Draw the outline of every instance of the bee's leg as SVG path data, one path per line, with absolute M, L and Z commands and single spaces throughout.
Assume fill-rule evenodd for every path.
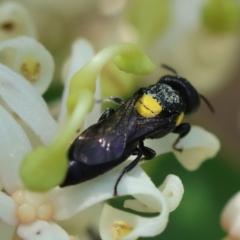
M 181 148 L 177 148 L 176 146 L 180 140 L 182 138 L 186 136 L 189 132 L 191 128 L 191 125 L 188 123 L 182 123 L 176 127 L 176 128 L 171 132 L 179 134 L 178 138 L 175 140 L 172 146 L 174 150 L 181 152 L 184 150 Z
M 114 96 L 110 96 L 110 97 L 95 101 L 98 103 L 105 102 L 113 102 L 119 105 L 121 105 L 125 103 L 125 102 L 122 98 Z
M 117 187 L 120 181 L 124 174 L 132 170 L 138 163 L 141 159 L 142 155 L 142 153 L 140 149 L 136 148 L 134 151 L 134 152 L 137 156 L 130 164 L 125 167 L 116 181 L 114 188 L 114 196 L 115 196 L 119 195 L 117 193 Z
M 115 111 L 113 108 L 107 108 L 102 114 L 99 119 L 98 122 L 99 122 L 107 118 L 112 115 Z
M 156 152 L 152 149 L 145 146 L 144 147 L 144 143 L 145 142 L 141 141 L 139 143 L 139 148 L 142 152 L 144 156 L 141 160 L 150 160 L 156 156 Z

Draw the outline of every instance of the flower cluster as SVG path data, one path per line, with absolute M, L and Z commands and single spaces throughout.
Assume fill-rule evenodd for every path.
M 66 40 L 64 26 L 68 26 L 69 35 L 75 36 L 78 32 L 79 24 L 71 24 L 78 18 L 79 0 L 73 0 L 67 7 L 65 1 L 59 1 L 57 5 L 48 1 L 35 1 L 35 3 L 25 0 L 32 15 L 18 3 L 3 2 L 0 7 L 0 133 L 2 137 L 0 141 L 0 227 L 7 235 L 4 239 L 43 240 L 65 240 L 90 239 L 85 229 L 96 228 L 96 222 L 100 222 L 99 233 L 102 240 L 119 239 L 130 240 L 142 237 L 151 237 L 162 233 L 166 227 L 170 212 L 174 211 L 180 203 L 184 192 L 184 187 L 179 177 L 171 174 L 167 176 L 161 186 L 157 188 L 139 165 L 123 177 L 118 187 L 119 196 L 131 195 L 134 199 L 125 200 L 123 207 L 141 213 L 155 213 L 154 217 L 144 217 L 118 210 L 102 202 L 113 197 L 114 185 L 122 170 L 130 162 L 131 158 L 111 171 L 92 180 L 73 186 L 62 188 L 58 186 L 63 180 L 66 174 L 68 164 L 67 153 L 69 145 L 79 133 L 97 121 L 101 112 L 101 105 L 94 103 L 105 95 L 119 93 L 128 94 L 133 91 L 134 78 L 152 73 L 156 69 L 154 65 L 134 43 L 111 44 L 117 41 L 129 41 L 134 42 L 148 50 L 156 62 L 167 62 L 181 70 L 194 69 L 189 75 L 200 76 L 199 72 L 203 73 L 208 87 L 197 78 L 196 82 L 203 91 L 211 91 L 216 87 L 215 80 L 230 66 L 225 63 L 236 57 L 236 35 L 216 37 L 201 28 L 195 14 L 199 9 L 200 1 L 192 2 L 192 21 L 186 20 L 184 26 L 179 26 L 180 11 L 189 1 L 174 4 L 174 17 L 172 25 L 163 38 L 155 44 L 153 40 L 166 28 L 170 15 L 169 4 L 163 1 L 155 0 L 153 6 L 137 0 L 134 4 L 116 0 L 114 4 L 107 0 L 101 0 L 97 6 L 101 16 L 81 27 L 81 33 L 91 39 L 98 49 L 108 46 L 96 54 L 89 41 L 80 38 L 73 42 L 71 56 L 66 63 L 62 72 L 64 85 L 63 96 L 58 106 L 57 119 L 53 117 L 42 95 L 48 88 L 55 74 L 60 75 L 52 56 L 44 46 L 35 40 L 38 36 L 34 21 L 36 21 L 39 30 L 44 29 L 44 33 L 40 37 L 56 54 Z M 145 144 L 155 150 L 158 155 L 172 151 L 183 166 L 189 170 L 197 169 L 203 161 L 213 157 L 218 152 L 220 144 L 214 135 L 197 126 L 192 126 L 191 132 L 178 143 L 185 150 L 180 153 L 171 149 L 177 135 L 171 134 L 159 140 L 146 140 Z M 54 11 L 64 13 L 55 26 L 46 24 Z M 215 27 L 208 13 L 212 11 L 211 5 L 206 7 L 204 14 L 206 26 Z M 94 1 L 82 2 L 81 9 L 90 9 Z M 46 7 L 47 3 L 49 8 L 44 18 L 38 18 L 41 9 Z M 127 8 L 132 9 L 128 22 L 122 19 Z M 96 37 L 92 32 L 101 27 L 103 31 Z M 208 62 L 212 68 L 199 64 L 199 60 Z M 195 38 L 203 38 L 199 47 Z M 212 47 L 213 37 L 218 43 L 216 47 Z M 147 14 L 143 22 L 142 11 Z M 160 9 L 162 14 L 152 14 Z M 217 54 L 220 57 L 208 58 Z M 230 21 L 231 29 L 235 23 Z M 184 61 L 177 59 L 184 56 Z M 160 73 L 155 71 L 158 78 Z M 212 85 L 208 86 L 211 78 Z
M 96 118 L 100 111 L 100 106 L 96 105 L 93 110 L 92 115 L 85 115 L 91 110 L 95 93 L 96 98 L 101 97 L 99 83 L 95 92 L 95 82 L 99 73 L 106 63 L 114 58 L 115 64 L 122 70 L 136 74 L 147 74 L 155 69 L 150 60 L 134 45 L 128 43 L 110 46 L 93 56 L 93 49 L 87 41 L 81 39 L 74 43 L 70 67 L 67 70 L 64 95 L 61 107 L 60 124 L 50 115 L 48 108 L 41 95 L 46 89 L 52 77 L 54 68 L 51 56 L 43 46 L 31 38 L 20 37 L 0 43 L 0 49 L 14 48 L 17 63 L 12 68 L 0 65 L 0 79 L 1 88 L 0 92 L 2 104 L 0 110 L 0 132 L 2 136 L 0 147 L 1 154 L 0 165 L 0 178 L 4 191 L 0 192 L 1 209 L 0 218 L 4 223 L 10 226 L 17 226 L 16 234 L 23 239 L 69 239 L 69 235 L 53 221 L 62 221 L 69 219 L 96 204 L 112 197 L 115 182 L 126 163 L 121 164 L 108 173 L 81 184 L 64 188 L 56 186 L 63 180 L 67 165 L 66 151 L 70 143 L 74 138 L 77 130 L 83 125 L 85 129 L 90 123 L 86 120 L 83 124 L 84 119 Z M 157 217 L 146 218 L 117 210 L 107 205 L 103 209 L 100 221 L 100 234 L 103 239 L 136 239 L 141 236 L 149 237 L 159 234 L 165 229 L 170 212 L 176 209 L 180 202 L 184 191 L 181 181 L 177 176 L 169 175 L 161 187 L 157 189 L 139 165 L 123 178 L 119 185 L 118 192 L 120 196 L 127 195 L 132 195 L 136 200 L 126 200 L 124 207 L 141 212 L 159 212 Z M 181 143 L 184 148 L 183 154 L 175 153 L 184 166 L 193 169 L 199 166 L 202 161 L 213 156 L 219 150 L 219 143 L 213 135 L 198 127 L 194 127 L 187 138 Z M 157 147 L 158 154 L 170 151 L 174 137 L 170 134 L 165 140 L 149 141 L 148 145 L 160 144 L 161 148 Z M 80 223 L 85 221 L 83 213 Z

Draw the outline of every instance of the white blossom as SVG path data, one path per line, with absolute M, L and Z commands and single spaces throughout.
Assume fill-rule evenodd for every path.
M 0 41 L 2 41 L 13 38 L 19 36 L 25 35 L 30 37 L 37 38 L 37 33 L 35 24 L 33 18 L 24 6 L 17 2 L 9 2 L 5 1 L 7 2 L 2 2 L 0 5 Z
M 223 210 L 221 216 L 221 224 L 224 230 L 227 232 L 229 239 L 234 240 L 239 240 L 240 238 L 240 193 L 238 192 L 228 201 Z
M 86 114 L 88 102 L 81 102 L 72 113 L 66 112 L 68 123 L 66 126 L 66 117 L 60 124 L 55 121 L 49 113 L 47 105 L 33 84 L 18 73 L 1 64 L 0 69 L 0 96 L 8 107 L 0 106 L 0 135 L 5 137 L 0 139 L 0 181 L 5 192 L 0 191 L 0 219 L 9 226 L 17 227 L 17 235 L 25 240 L 44 239 L 69 240 L 69 234 L 55 222 L 70 219 L 98 203 L 113 197 L 113 191 L 115 183 L 123 169 L 129 163 L 129 159 L 105 174 L 83 183 L 65 188 L 55 187 L 46 192 L 33 192 L 26 189 L 19 175 L 19 169 L 26 155 L 34 151 L 31 139 L 26 133 L 26 128 L 22 127 L 14 114 L 18 115 L 24 123 L 28 125 L 43 145 L 48 146 L 59 137 L 63 126 L 69 131 L 75 133 L 76 124 L 80 125 Z M 123 177 L 118 186 L 118 196 L 131 195 L 135 198 L 135 202 L 127 201 L 124 206 L 139 211 L 156 212 L 160 214 L 156 217 L 146 218 L 113 209 L 105 206 L 101 217 L 100 232 L 102 239 L 136 239 L 141 236 L 146 237 L 154 236 L 161 233 L 167 225 L 169 213 L 175 209 L 180 203 L 184 190 L 180 179 L 173 175 L 168 176 L 162 186 L 158 188 L 152 183 L 141 167 L 137 166 Z M 200 139 L 195 137 L 194 128 L 185 141 L 179 141 L 185 151 L 191 148 L 192 157 L 196 155 L 197 165 L 207 157 L 212 157 L 218 149 L 218 141 L 203 130 L 197 128 L 197 134 L 202 134 Z M 68 87 L 71 78 L 71 83 L 78 72 L 74 74 L 78 60 L 84 65 L 93 51 L 87 41 L 79 40 L 73 46 L 73 57 L 67 74 L 66 87 Z M 95 56 L 93 66 L 97 67 L 84 75 L 97 76 L 106 62 L 121 51 L 125 51 L 124 46 L 128 46 L 126 51 L 129 51 L 129 45 L 117 45 L 117 47 L 111 47 Z M 15 42 L 20 51 L 30 40 L 26 38 L 19 38 L 3 44 L 10 47 Z M 38 59 L 39 63 L 44 62 L 49 56 L 36 54 L 32 55 L 34 60 Z M 171 144 L 164 148 L 158 154 L 171 150 Z M 208 148 L 210 144 L 205 145 L 208 141 L 213 142 L 210 148 L 216 147 L 211 152 Z M 100 97 L 100 88 L 97 86 L 95 96 Z M 184 151 L 182 156 L 176 156 L 184 162 Z M 81 54 L 80 51 L 88 49 L 87 53 Z M 36 41 L 36 53 L 40 49 Z M 99 114 L 99 106 L 93 110 Z M 79 54 L 79 59 L 75 54 L 75 49 Z M 39 179 L 40 183 L 47 180 Z M 122 231 L 126 226 L 128 231 Z M 197 156 L 200 148 L 202 152 Z M 84 213 L 81 220 L 84 221 Z M 154 150 L 158 151 L 159 146 Z M 22 44 L 17 44 L 18 40 Z M 52 72 L 48 72 L 51 77 Z M 159 140 L 155 141 L 159 144 Z M 43 176 L 48 178 L 51 176 Z

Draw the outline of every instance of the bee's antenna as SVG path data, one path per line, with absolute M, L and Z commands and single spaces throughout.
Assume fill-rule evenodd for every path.
M 162 67 L 170 71 L 176 75 L 179 76 L 176 70 L 169 66 L 165 64 L 161 64 Z
M 212 113 L 215 113 L 215 111 L 213 107 L 210 103 L 207 98 L 200 94 L 199 95 L 200 97 L 205 103 L 208 107 Z

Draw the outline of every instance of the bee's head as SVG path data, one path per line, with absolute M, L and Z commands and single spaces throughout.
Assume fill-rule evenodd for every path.
M 169 70 L 175 74 L 177 76 L 167 75 L 162 77 L 158 82 L 159 83 L 163 83 L 168 85 L 173 89 L 179 93 L 179 94 L 182 98 L 184 102 L 185 106 L 184 114 L 187 115 L 194 113 L 199 109 L 200 105 L 201 99 L 205 102 L 211 111 L 214 112 L 214 109 L 206 98 L 197 92 L 197 90 L 193 87 L 189 81 L 181 77 L 179 77 L 176 71 L 170 67 L 166 65 L 162 64 L 163 67 Z

